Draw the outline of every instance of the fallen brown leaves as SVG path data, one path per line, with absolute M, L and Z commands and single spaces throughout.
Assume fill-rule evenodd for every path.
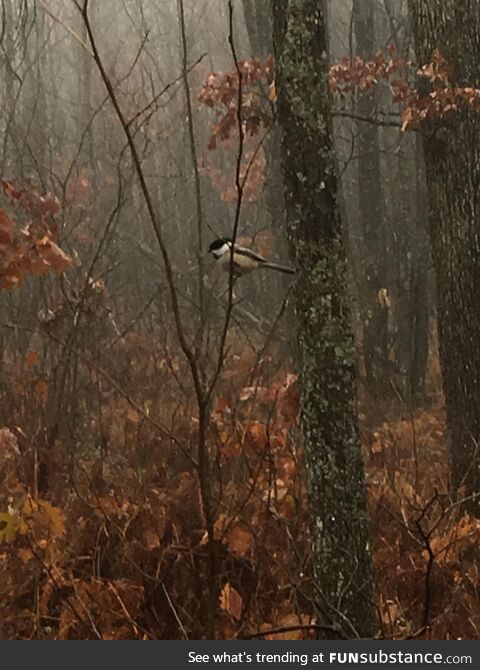
M 29 425 L 30 415 L 43 416 L 43 399 L 24 393 L 30 382 L 16 385 L 19 403 L 26 402 L 22 430 L 14 427 L 0 431 L 0 590 L 4 636 L 14 639 L 167 639 L 204 637 L 207 606 L 208 544 L 195 467 L 188 455 L 195 455 L 196 420 L 188 405 L 179 413 L 178 397 L 161 377 L 169 367 L 140 365 L 130 382 L 148 394 L 162 386 L 161 419 L 170 418 L 175 440 L 159 432 L 113 391 L 103 397 L 102 422 L 92 413 L 84 430 L 95 436 L 101 427 L 108 449 L 101 452 L 85 443 L 77 446 L 72 460 L 71 444 L 58 442 L 54 454 L 45 451 L 35 438 L 35 424 Z M 231 356 L 229 373 L 211 410 L 208 438 L 213 459 L 212 478 L 216 507 L 215 530 L 216 574 L 218 590 L 218 637 L 229 638 L 265 635 L 270 639 L 298 639 L 315 636 L 315 616 L 303 468 L 297 433 L 298 385 L 296 376 L 281 369 L 272 377 L 262 365 L 252 380 L 253 355 L 242 353 Z M 480 528 L 478 520 L 462 516 L 449 496 L 447 451 L 442 410 L 435 407 L 409 415 L 399 408 L 380 424 L 372 425 L 372 413 L 365 410 L 364 440 L 378 598 L 379 636 L 396 637 L 420 636 L 441 639 L 477 637 L 480 629 L 480 609 L 476 595 L 480 584 L 476 557 Z M 43 363 L 40 355 L 29 349 L 21 362 L 23 378 L 35 381 Z M 50 468 L 49 487 L 35 494 L 35 474 L 45 461 Z M 133 357 L 140 340 L 132 336 L 128 343 Z
M 448 479 L 448 452 L 442 409 L 437 408 L 418 412 L 409 418 L 396 417 L 369 435 L 368 481 L 370 509 L 374 542 L 374 557 L 379 596 L 379 618 L 383 635 L 408 637 L 425 627 L 421 637 L 437 639 L 477 638 L 480 628 L 480 609 L 476 595 L 479 584 L 475 555 L 480 537 L 480 522 L 476 519 L 461 515 L 459 507 L 450 497 Z

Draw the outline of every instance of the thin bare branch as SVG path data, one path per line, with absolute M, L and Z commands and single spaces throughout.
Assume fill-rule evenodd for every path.
M 64 22 L 57 16 L 53 13 L 43 0 L 36 0 L 42 8 L 45 13 L 57 23 L 61 26 L 82 46 L 89 54 L 93 56 L 93 52 L 91 48 L 77 35 L 73 29 L 72 29 Z

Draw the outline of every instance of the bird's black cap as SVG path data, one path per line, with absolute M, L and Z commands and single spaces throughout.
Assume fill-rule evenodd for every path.
M 231 243 L 231 238 L 227 238 L 223 237 L 225 238 L 219 238 L 215 240 L 210 244 L 209 249 L 210 252 L 219 249 L 226 244 Z

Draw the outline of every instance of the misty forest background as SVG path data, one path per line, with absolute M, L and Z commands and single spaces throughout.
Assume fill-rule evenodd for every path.
M 230 0 L 0 0 L 0 343 L 0 637 L 4 639 L 293 639 L 365 637 L 451 639 L 480 637 L 478 588 L 480 391 L 479 89 L 480 2 L 427 0 Z M 263 270 L 235 281 L 206 253 L 211 240 L 226 235 L 298 270 L 294 277 Z

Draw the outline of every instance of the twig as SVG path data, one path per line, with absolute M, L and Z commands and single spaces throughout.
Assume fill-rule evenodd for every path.
M 428 559 L 424 582 L 425 584 L 424 607 L 423 620 L 422 624 L 426 629 L 428 627 L 430 615 L 431 596 L 430 589 L 430 584 L 431 576 L 435 559 L 435 555 L 431 546 L 429 534 L 424 532 L 419 521 L 416 521 L 416 527 L 424 542 L 425 548 L 428 554 Z
M 346 118 L 379 126 L 384 127 L 389 127 L 400 128 L 402 127 L 399 122 L 389 121 L 384 121 L 376 117 L 372 116 L 370 117 L 364 116 L 350 112 L 346 112 L 338 110 L 331 113 L 333 117 Z
M 232 0 L 228 0 L 228 15 L 229 29 L 228 40 L 238 79 L 238 90 L 236 115 L 239 140 L 235 171 L 235 181 L 237 196 L 231 239 L 232 243 L 230 250 L 228 292 L 228 299 L 224 323 L 220 341 L 216 368 L 213 374 L 207 394 L 208 401 L 210 399 L 219 377 L 224 361 L 226 350 L 226 343 L 234 302 L 233 290 L 234 286 L 234 247 L 238 231 L 245 183 L 241 177 L 241 168 L 244 145 L 244 133 L 242 117 L 243 91 L 243 78 L 236 50 L 234 38 L 233 20 L 234 14 Z
M 185 336 L 170 258 L 164 240 L 161 226 L 146 180 L 143 170 L 140 157 L 129 126 L 119 103 L 111 81 L 106 71 L 98 50 L 97 44 L 93 32 L 88 13 L 89 0 L 84 0 L 81 12 L 93 53 L 93 57 L 125 135 L 128 144 L 150 220 L 163 259 L 169 289 L 173 315 L 178 339 L 182 350 L 189 364 L 196 392 L 198 398 L 203 398 L 203 389 L 196 365 L 195 359 Z
M 56 22 L 64 28 L 89 54 L 93 56 L 93 52 L 88 46 L 71 28 L 55 15 L 51 11 L 47 5 L 45 4 L 44 0 L 36 0 L 47 14 Z
M 90 620 L 90 626 L 85 620 L 73 604 L 69 596 L 64 594 L 62 588 L 56 579 L 51 569 L 44 561 L 36 549 L 36 545 L 27 534 L 26 538 L 30 551 L 41 567 L 46 573 L 52 582 L 53 585 L 58 594 L 62 594 L 64 600 L 68 607 L 76 618 L 88 630 L 92 630 L 98 640 L 103 640 L 103 637 L 87 609 L 87 614 Z
M 122 388 L 119 383 L 115 380 L 104 370 L 90 360 L 83 354 L 77 350 L 78 359 L 91 370 L 106 380 L 131 406 L 139 415 L 166 437 L 176 444 L 188 460 L 197 468 L 198 464 L 193 457 L 189 449 L 177 438 L 173 435 L 172 431 L 167 428 L 156 420 L 147 412 L 131 397 L 129 393 Z M 63 348 L 71 347 L 77 349 L 77 347 L 61 340 L 53 334 L 42 329 L 36 329 L 12 323 L 4 322 L 0 325 L 12 329 L 20 329 L 32 333 L 36 333 L 48 337 Z
M 193 63 L 185 69 L 173 80 L 164 86 L 159 93 L 155 95 L 153 99 L 132 117 L 128 120 L 127 125 L 129 127 L 141 116 L 157 103 L 160 98 L 171 88 L 180 81 L 194 69 L 208 54 L 205 52 Z
M 316 630 L 333 633 L 338 637 L 340 634 L 337 628 L 333 625 L 311 624 L 300 624 L 296 625 L 289 625 L 276 627 L 243 636 L 246 639 L 252 639 L 262 637 L 266 635 L 276 634 L 281 633 L 302 630 Z
M 173 613 L 179 627 L 186 640 L 190 639 L 180 619 L 164 583 L 162 583 L 162 589 L 169 605 Z
M 205 330 L 205 322 L 206 316 L 205 309 L 204 290 L 203 225 L 203 208 L 197 152 L 195 137 L 194 120 L 190 88 L 189 84 L 187 63 L 188 51 L 184 6 L 184 0 L 177 0 L 181 40 L 182 76 L 186 107 L 189 145 L 194 178 L 196 212 L 197 234 L 198 294 L 200 317 L 200 325 L 195 354 L 197 358 L 202 352 Z

